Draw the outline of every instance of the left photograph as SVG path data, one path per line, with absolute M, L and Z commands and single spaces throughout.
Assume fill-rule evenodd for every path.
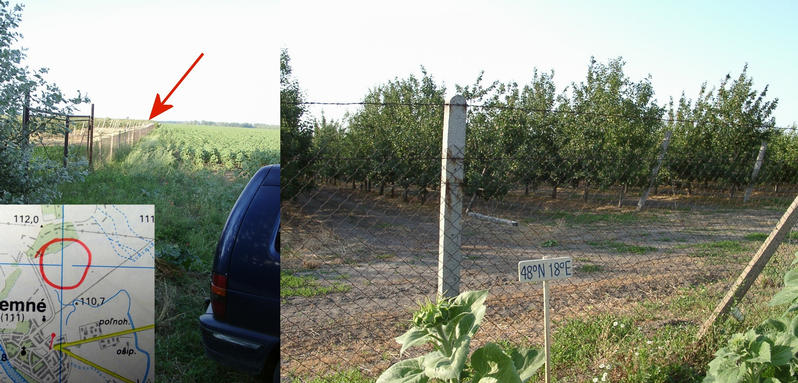
M 179 1 L 165 5 L 153 1 L 119 2 L 113 5 L 84 0 L 63 4 L 0 0 L 0 382 L 280 382 L 280 138 L 278 128 L 278 48 L 267 27 L 277 5 L 248 1 L 225 3 Z

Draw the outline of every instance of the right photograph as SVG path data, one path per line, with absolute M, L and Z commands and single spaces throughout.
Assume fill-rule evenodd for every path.
M 797 4 L 669 4 L 504 2 L 493 5 L 454 2 L 375 5 L 357 2 L 304 2 L 281 3 L 281 15 L 301 15 L 305 27 L 283 35 L 280 62 L 280 366 L 281 382 L 335 383 L 704 382 L 798 382 L 798 230 L 798 82 L 794 32 L 786 27 L 798 10 Z

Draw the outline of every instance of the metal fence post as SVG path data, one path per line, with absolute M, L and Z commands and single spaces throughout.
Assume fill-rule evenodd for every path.
M 760 148 L 750 180 L 745 192 L 744 197 L 744 202 L 748 202 L 752 193 L 755 182 L 762 165 L 767 146 L 767 142 L 763 140 Z
M 465 151 L 466 103 L 463 96 L 455 95 L 444 108 L 440 200 L 439 233 L 438 288 L 438 295 L 442 297 L 452 297 L 459 294 L 460 276 L 460 269 L 462 257 L 461 244 L 461 236 L 463 217 L 462 206 L 463 194 L 462 185 L 464 178 L 464 167 L 463 163 Z
M 661 168 L 669 143 L 672 134 L 672 130 L 668 130 L 665 134 L 665 136 L 661 146 L 661 150 L 659 155 L 657 164 L 653 170 L 650 181 L 649 186 L 644 192 L 640 198 L 637 205 L 637 211 L 642 210 L 651 191 L 656 185 L 656 181 L 658 173 Z

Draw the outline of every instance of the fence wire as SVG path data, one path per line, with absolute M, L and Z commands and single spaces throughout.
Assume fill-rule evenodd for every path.
M 762 243 L 798 192 L 798 172 L 792 156 L 798 137 L 789 131 L 750 126 L 751 137 L 733 134 L 733 127 L 713 126 L 714 142 L 698 140 L 697 131 L 665 120 L 642 131 L 628 121 L 576 129 L 573 122 L 558 120 L 532 124 L 492 121 L 469 108 L 464 165 L 460 291 L 488 289 L 487 314 L 471 350 L 488 341 L 540 346 L 543 338 L 542 290 L 540 284 L 518 283 L 518 263 L 522 260 L 569 255 L 575 266 L 573 278 L 550 282 L 554 337 L 571 323 L 608 318 L 635 318 L 634 326 L 647 334 L 682 326 L 695 333 Z M 444 105 L 372 104 L 386 111 L 384 120 L 350 120 L 348 125 L 315 125 L 307 151 L 283 145 L 281 359 L 284 379 L 305 381 L 353 370 L 373 379 L 396 361 L 418 355 L 411 351 L 400 356 L 395 338 L 407 330 L 413 310 L 426 299 L 437 299 L 440 203 L 441 161 L 441 131 Z M 767 299 L 777 290 L 797 248 L 790 235 L 734 314 L 744 321 L 755 321 L 767 312 Z M 587 381 L 597 373 L 554 366 L 559 381 Z
M 89 121 L 85 118 L 71 120 L 68 129 L 62 116 L 42 115 L 32 112 L 30 116 L 30 129 L 33 133 L 30 138 L 31 145 L 35 145 L 35 153 L 54 162 L 64 162 L 65 145 L 67 149 L 67 164 L 77 164 L 88 161 L 89 151 Z M 141 121 L 103 119 L 95 119 L 92 154 L 93 164 L 100 165 L 119 157 L 126 151 L 155 128 L 155 124 Z

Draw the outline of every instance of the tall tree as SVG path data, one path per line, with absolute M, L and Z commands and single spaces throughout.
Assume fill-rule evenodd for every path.
M 64 113 L 70 113 L 78 103 L 88 102 L 88 98 L 80 95 L 71 99 L 64 97 L 57 86 L 44 80 L 47 68 L 31 70 L 23 63 L 26 57 L 24 49 L 15 47 L 21 36 L 17 30 L 22 16 L 22 6 L 18 5 L 11 6 L 7 0 L 0 0 L 0 203 L 48 203 L 58 197 L 57 187 L 60 183 L 81 177 L 86 170 L 64 169 L 59 162 L 50 160 L 42 156 L 34 156 L 32 146 L 30 142 L 31 136 L 45 131 L 48 126 L 42 119 L 34 119 L 28 124 L 22 124 L 23 107 L 27 103 L 30 107 Z
M 308 108 L 303 104 L 304 97 L 297 81 L 293 78 L 290 60 L 287 50 L 283 49 L 280 56 L 280 140 L 281 184 L 281 198 L 289 199 L 304 190 L 313 187 L 312 146 L 313 128 L 305 117 Z

